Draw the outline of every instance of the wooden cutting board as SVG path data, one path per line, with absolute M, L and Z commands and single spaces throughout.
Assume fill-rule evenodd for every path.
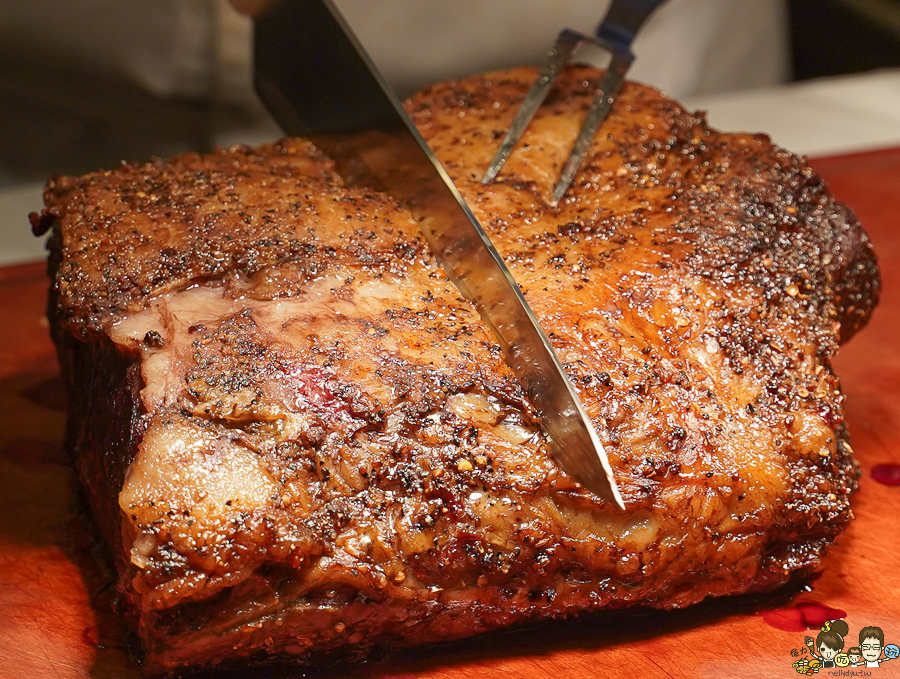
M 884 295 L 870 326 L 844 348 L 835 363 L 847 396 L 847 420 L 863 475 L 853 506 L 857 517 L 828 556 L 823 573 L 809 587 L 762 596 L 721 599 L 673 613 L 646 611 L 594 615 L 491 635 L 446 646 L 413 651 L 331 671 L 328 676 L 452 679 L 501 675 L 507 679 L 610 676 L 719 678 L 797 675 L 791 665 L 803 648 L 804 614 L 812 627 L 823 606 L 841 610 L 850 627 L 849 647 L 863 625 L 880 625 L 888 643 L 900 643 L 900 487 L 878 483 L 870 474 L 875 465 L 900 463 L 900 154 L 900 148 L 813 161 L 838 198 L 853 207 L 875 243 L 884 275 Z M 115 593 L 111 578 L 94 552 L 87 522 L 80 516 L 73 489 L 73 477 L 61 449 L 65 415 L 55 356 L 43 314 L 47 286 L 43 263 L 0 269 L 0 411 L 6 415 L 0 429 L 0 679 L 94 678 L 127 679 L 140 676 L 140 668 L 131 658 L 126 630 L 112 608 Z M 295 667 L 238 672 L 233 677 L 304 677 Z M 900 676 L 899 659 L 872 671 L 878 676 Z

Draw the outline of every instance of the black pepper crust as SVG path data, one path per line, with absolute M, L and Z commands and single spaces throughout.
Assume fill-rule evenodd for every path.
M 396 206 L 368 190 L 347 189 L 333 171 L 333 163 L 305 140 L 287 140 L 258 149 L 238 147 L 207 155 L 189 154 L 174 159 L 124 164 L 115 170 L 75 177 L 52 178 L 45 191 L 46 210 L 32 222 L 37 235 L 59 224 L 60 264 L 53 277 L 60 323 L 81 336 L 95 335 L 115 317 L 142 308 L 149 297 L 208 280 L 242 277 L 266 279 L 270 296 L 284 296 L 302 287 L 308 279 L 326 274 L 333 261 L 341 260 L 388 269 L 407 266 L 423 253 L 423 240 L 413 231 L 396 240 L 385 230 L 374 237 L 369 223 L 398 218 Z M 346 227 L 342 232 L 318 231 L 312 225 L 331 218 Z M 276 274 L 285 263 L 289 278 Z
M 812 572 L 851 517 L 849 498 L 857 485 L 839 387 L 830 362 L 840 343 L 865 324 L 877 300 L 880 283 L 874 252 L 862 228 L 801 159 L 772 145 L 764 135 L 722 134 L 650 87 L 626 85 L 571 192 L 557 209 L 545 202 L 591 97 L 592 69 L 569 70 L 493 186 L 478 181 L 535 72 L 522 68 L 435 85 L 409 100 L 409 110 L 491 235 L 555 345 L 608 451 L 628 509 L 620 513 L 572 482 L 554 463 L 537 434 L 537 419 L 484 326 L 436 267 L 407 212 L 377 192 L 344 186 L 333 177 L 330 163 L 304 141 L 184 157 L 51 183 L 38 229 L 52 226 L 53 324 L 73 398 L 90 403 L 91 376 L 117 364 L 132 396 L 140 387 L 143 412 L 125 436 L 129 470 L 110 483 L 99 483 L 104 441 L 69 436 L 90 493 L 103 494 L 124 483 L 118 498 L 105 496 L 95 506 L 121 507 L 122 587 L 135 610 L 150 672 L 164 672 L 253 655 L 365 654 L 373 645 L 400 646 L 465 636 L 529 619 L 640 604 L 672 609 L 718 595 L 769 589 Z M 70 432 L 90 430 L 84 423 L 134 418 L 134 396 L 76 409 Z M 369 156 L 407 181 L 391 143 L 373 137 Z M 114 323 L 144 313 L 151 329 L 130 341 L 115 335 Z M 232 492 L 215 486 L 215 474 L 242 473 Z M 201 477 L 179 476 L 193 464 Z M 152 322 L 180 314 L 189 320 Z

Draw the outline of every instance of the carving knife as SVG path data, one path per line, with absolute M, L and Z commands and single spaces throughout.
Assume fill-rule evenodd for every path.
M 354 157 L 354 139 L 371 130 L 391 132 L 404 150 L 403 163 L 416 174 L 415 186 L 405 186 L 370 164 L 365 168 L 384 184 L 389 194 L 410 207 L 436 257 L 462 294 L 475 304 L 481 316 L 495 334 L 507 361 L 540 415 L 549 448 L 562 468 L 588 489 L 622 510 L 624 506 L 603 447 L 559 360 L 514 279 L 471 210 L 331 0 L 283 0 L 265 3 L 254 15 L 254 79 L 258 94 L 286 134 L 309 138 L 340 163 L 358 164 L 362 153 Z

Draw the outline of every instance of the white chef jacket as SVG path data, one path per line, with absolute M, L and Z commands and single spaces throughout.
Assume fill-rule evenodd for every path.
M 250 24 L 224 0 L 32 0 L 6 3 L 0 29 L 0 44 L 30 60 L 55 61 L 68 66 L 125 78 L 161 96 L 204 98 L 231 103 L 253 101 L 250 79 Z M 383 72 L 401 94 L 407 94 L 428 82 L 500 67 L 541 62 L 547 49 L 563 26 L 590 33 L 608 8 L 608 0 L 335 0 Z M 788 73 L 788 44 L 785 0 L 670 0 L 649 19 L 633 47 L 638 58 L 629 76 L 659 87 L 675 97 L 759 87 L 783 81 Z

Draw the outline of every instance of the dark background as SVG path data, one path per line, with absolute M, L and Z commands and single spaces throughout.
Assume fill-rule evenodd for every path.
M 87 78 L 83 72 L 24 63 L 19 56 L 0 47 L 0 187 L 45 180 L 50 174 L 80 174 L 101 167 L 113 167 L 123 158 L 144 158 L 154 155 L 168 155 L 187 150 L 210 150 L 213 129 L 221 129 L 223 124 L 238 127 L 261 113 L 213 105 L 200 101 L 156 97 L 136 86 L 95 75 Z M 800 80 L 900 66 L 900 0 L 789 0 L 790 32 L 794 80 Z
M 900 0 L 789 0 L 794 76 L 795 80 L 801 80 L 833 75 L 856 73 L 879 68 L 900 66 Z

